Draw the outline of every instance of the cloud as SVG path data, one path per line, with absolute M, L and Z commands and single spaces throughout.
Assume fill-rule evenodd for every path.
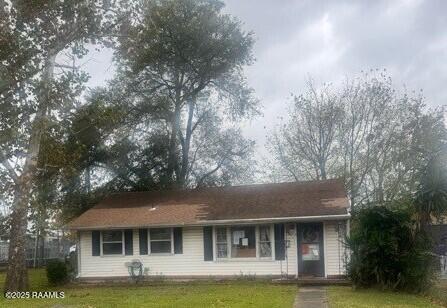
M 287 106 L 291 92 L 298 94 L 305 90 L 305 82 L 310 74 L 317 83 L 332 82 L 337 83 L 346 77 L 358 75 L 361 71 L 378 68 L 387 70 L 392 77 L 395 85 L 398 89 L 418 90 L 423 88 L 429 106 L 437 106 L 447 103 L 447 89 L 444 85 L 447 79 L 447 20 L 442 12 L 447 12 L 447 2 L 441 0 L 435 1 L 422 1 L 418 0 L 406 1 L 305 1 L 227 0 L 225 11 L 243 20 L 245 30 L 254 30 L 257 40 L 254 51 L 257 62 L 246 70 L 249 83 L 254 87 L 265 108 L 264 117 L 245 125 L 246 134 L 258 141 L 258 153 L 266 155 L 264 147 L 266 133 L 278 123 L 278 117 L 286 115 Z
M 258 156 L 267 154 L 264 146 L 266 134 L 279 122 L 278 118 L 287 115 L 287 106 L 291 93 L 299 94 L 305 90 L 305 83 L 310 75 L 318 83 L 330 82 L 337 83 L 347 77 L 357 75 L 363 70 L 379 68 L 388 70 L 393 79 L 396 87 L 418 90 L 423 89 L 429 106 L 436 106 L 447 103 L 447 30 L 447 19 L 444 14 L 447 10 L 447 1 L 442 0 L 360 1 L 264 0 L 227 0 L 224 11 L 240 18 L 246 31 L 254 31 L 256 40 L 254 55 L 257 61 L 245 70 L 249 84 L 254 88 L 264 107 L 264 116 L 243 124 L 245 134 L 258 142 Z M 90 86 L 103 85 L 105 80 L 112 78 L 111 57 L 110 49 L 93 54 L 90 62 L 85 65 L 92 76 Z

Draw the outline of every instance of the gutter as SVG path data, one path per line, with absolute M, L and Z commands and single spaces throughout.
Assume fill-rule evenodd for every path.
M 188 226 L 194 227 L 195 226 L 221 225 L 224 224 L 250 224 L 254 223 L 257 224 L 269 222 L 309 222 L 327 220 L 325 221 L 334 220 L 341 220 L 348 219 L 352 216 L 348 213 L 346 214 L 330 215 L 308 216 L 286 217 L 259 218 L 247 219 L 237 219 L 215 220 L 202 220 L 195 223 L 179 223 L 175 224 L 171 223 L 165 224 L 132 225 L 110 226 L 99 226 L 77 227 L 68 227 L 68 229 L 75 230 L 90 230 L 111 229 L 134 228 L 147 228 L 148 226 L 153 227 L 165 227 Z
M 349 214 L 341 214 L 337 215 L 329 215 L 309 216 L 287 217 L 264 218 L 246 219 L 239 219 L 217 220 L 203 220 L 199 222 L 205 223 L 216 224 L 223 224 L 237 222 L 249 222 L 280 221 L 306 221 L 329 220 L 335 220 L 344 218 L 346 219 L 352 216 Z

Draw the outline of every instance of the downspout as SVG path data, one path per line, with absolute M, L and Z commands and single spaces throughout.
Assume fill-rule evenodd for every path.
M 286 235 L 285 239 L 286 239 L 284 244 L 285 246 L 285 252 L 286 268 L 286 279 L 289 279 L 289 275 L 288 260 L 288 231 L 287 233 L 286 228 L 285 226 L 285 231 Z
M 80 231 L 77 231 L 77 245 L 76 249 L 77 263 L 77 273 L 76 278 L 80 278 L 81 274 L 81 240 Z
M 337 222 L 337 235 L 338 239 L 337 243 L 338 253 L 338 275 L 342 274 L 341 273 L 341 260 L 340 243 L 341 239 L 340 230 L 340 223 L 342 222 Z
M 350 257 L 350 253 L 349 249 L 346 244 L 344 248 L 345 254 L 345 270 L 344 268 L 345 276 L 347 273 L 347 265 L 349 261 Z M 349 218 L 346 222 L 346 237 L 350 237 L 350 220 Z

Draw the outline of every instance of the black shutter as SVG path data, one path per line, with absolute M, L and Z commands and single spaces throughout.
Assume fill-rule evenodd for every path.
M 146 229 L 139 229 L 139 239 L 140 255 L 147 255 L 148 253 L 148 241 L 147 234 L 148 230 Z
M 92 231 L 92 256 L 100 256 L 100 231 Z
M 183 252 L 183 247 L 182 240 L 183 238 L 182 233 L 182 229 L 181 227 L 177 227 L 173 229 L 174 245 L 174 253 L 177 254 L 182 254 Z
M 126 229 L 128 230 L 124 230 L 125 248 L 125 255 L 133 255 L 133 230 L 131 229 Z
M 212 261 L 213 259 L 213 246 L 212 227 L 210 226 L 206 226 L 208 227 L 203 227 L 203 231 L 204 251 L 204 260 L 207 261 Z
M 284 224 L 275 224 L 274 227 L 275 248 L 275 259 L 278 260 L 285 260 L 285 247 L 284 228 Z

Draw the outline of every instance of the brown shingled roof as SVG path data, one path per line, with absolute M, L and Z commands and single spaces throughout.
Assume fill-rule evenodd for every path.
M 347 215 L 349 204 L 342 182 L 338 180 L 326 180 L 324 181 L 317 181 L 237 186 L 214 188 L 207 188 L 192 190 L 180 190 L 122 193 L 109 196 L 74 220 L 70 222 L 69 228 L 74 229 L 131 227 L 171 225 L 198 225 L 213 221 L 225 220 L 234 221 L 252 219 L 273 219 L 334 215 Z

